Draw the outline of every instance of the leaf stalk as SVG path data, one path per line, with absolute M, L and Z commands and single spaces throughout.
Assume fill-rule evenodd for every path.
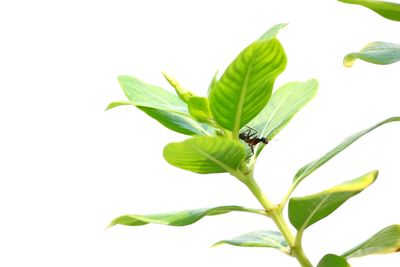
M 252 172 L 247 175 L 245 180 L 241 179 L 246 185 L 262 206 L 264 208 L 267 215 L 269 217 L 273 220 L 275 224 L 290 247 L 290 256 L 295 257 L 302 267 L 313 267 L 313 266 L 305 254 L 301 244 L 301 239 L 299 243 L 290 229 L 288 224 L 283 216 L 282 212 L 281 205 L 276 205 L 272 202 L 267 197 L 257 183 L 253 176 Z

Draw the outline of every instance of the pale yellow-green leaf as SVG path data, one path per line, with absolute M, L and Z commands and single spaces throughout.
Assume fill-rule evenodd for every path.
M 234 174 L 237 170 L 241 162 L 245 159 L 246 151 L 242 144 L 237 141 L 220 137 L 194 137 L 181 142 L 171 143 L 164 148 L 164 158 L 172 165 L 187 170 L 198 173 L 215 173 L 228 172 Z
M 297 230 L 302 231 L 311 225 L 328 216 L 350 198 L 358 194 L 370 185 L 376 180 L 379 171 L 373 171 L 358 178 L 336 186 L 316 194 L 302 197 L 294 197 L 289 200 L 289 219 L 291 223 Z
M 387 227 L 383 229 L 371 237 L 342 255 L 347 258 L 358 257 L 364 256 L 372 254 L 382 254 L 400 252 L 400 224 L 396 224 Z
M 109 227 L 116 225 L 139 226 L 149 224 L 160 224 L 174 226 L 184 226 L 192 224 L 196 222 L 206 216 L 211 216 L 224 214 L 233 211 L 237 211 L 248 212 L 257 214 L 264 215 L 263 211 L 254 209 L 246 208 L 238 206 L 219 206 L 221 207 L 205 208 L 197 209 L 174 212 L 155 214 L 147 215 L 140 215 L 130 214 L 121 216 L 115 219 L 110 223 Z
M 222 240 L 214 244 L 213 246 L 219 246 L 217 245 L 227 244 L 235 246 L 248 247 L 259 247 L 274 248 L 280 250 L 281 252 L 288 253 L 290 252 L 290 248 L 284 238 L 280 232 L 268 230 L 259 230 L 261 231 L 256 231 L 244 234 L 234 238 L 226 240 Z
M 186 103 L 188 103 L 189 99 L 193 96 L 195 96 L 195 94 L 189 90 L 185 88 L 175 79 L 171 76 L 165 72 L 162 72 L 163 75 L 168 82 L 175 90 L 180 99 L 184 101 Z
M 391 64 L 400 61 L 400 44 L 389 43 L 381 42 L 374 42 L 368 44 L 359 51 L 361 52 L 356 52 L 346 55 L 343 61 L 344 66 L 349 67 L 353 66 L 354 62 L 358 59 L 364 60 L 364 61 L 375 64 L 384 65 Z

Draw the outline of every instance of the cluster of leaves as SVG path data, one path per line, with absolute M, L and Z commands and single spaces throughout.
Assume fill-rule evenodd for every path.
M 356 59 L 360 59 L 371 63 L 383 65 L 390 64 L 400 61 L 400 44 L 383 42 L 372 42 L 363 47 L 359 52 L 350 53 L 344 57 L 343 64 L 347 67 L 351 67 L 354 63 Z M 370 9 L 385 18 L 391 20 L 396 21 L 400 21 L 400 4 L 382 1 L 370 0 L 337 0 L 344 3 L 359 5 L 363 6 Z
M 247 208 L 239 206 L 223 206 L 149 215 L 140 215 L 130 214 L 121 216 L 113 220 L 109 226 L 118 225 L 138 226 L 152 223 L 176 226 L 184 226 L 192 224 L 207 216 L 221 215 L 229 212 L 236 211 L 251 213 L 272 218 L 277 225 L 280 231 L 265 230 L 252 232 L 230 239 L 219 241 L 214 245 L 227 244 L 246 247 L 265 247 L 274 248 L 286 254 L 296 257 L 303 266 L 312 266 L 301 250 L 303 233 L 308 227 L 331 214 L 346 201 L 366 188 L 376 180 L 378 172 L 372 171 L 357 178 L 315 194 L 301 197 L 291 197 L 292 193 L 305 178 L 367 133 L 387 123 L 400 121 L 400 117 L 389 118 L 351 136 L 319 158 L 304 166 L 295 174 L 292 185 L 280 204 L 276 205 L 270 203 L 257 184 L 253 176 L 255 163 L 265 144 L 261 143 L 254 146 L 254 153 L 250 152 L 245 142 L 238 137 L 248 126 L 257 131 L 257 136 L 262 136 L 269 140 L 273 138 L 285 127 L 298 111 L 308 103 L 317 93 L 318 83 L 314 78 L 304 82 L 290 82 L 273 91 L 275 79 L 285 70 L 287 61 L 284 49 L 276 37 L 278 33 L 285 25 L 280 24 L 273 27 L 241 52 L 231 63 L 219 79 L 216 74 L 209 85 L 207 97 L 198 96 L 183 87 L 173 78 L 164 72 L 164 76 L 175 90 L 175 94 L 156 86 L 145 83 L 133 77 L 125 76 L 119 77 L 119 81 L 128 101 L 112 102 L 107 109 L 123 105 L 134 105 L 169 129 L 192 137 L 182 142 L 170 143 L 164 149 L 164 157 L 171 164 L 182 169 L 203 174 L 227 172 L 246 185 L 261 203 L 264 209 Z M 382 230 L 366 241 L 339 256 L 331 254 L 326 255 L 320 262 L 318 266 L 348 266 L 345 259 L 377 253 L 387 253 L 397 251 L 400 247 L 400 225 L 392 225 Z M 282 213 L 287 203 L 289 221 L 298 233 L 293 237 L 283 218 Z

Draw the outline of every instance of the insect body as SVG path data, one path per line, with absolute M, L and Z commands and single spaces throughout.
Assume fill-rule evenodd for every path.
M 257 132 L 256 130 L 247 126 L 245 127 L 249 128 L 245 131 L 239 134 L 239 138 L 249 145 L 253 156 L 254 152 L 254 146 L 255 146 L 260 143 L 268 144 L 268 140 L 264 137 L 258 137 L 256 136 Z

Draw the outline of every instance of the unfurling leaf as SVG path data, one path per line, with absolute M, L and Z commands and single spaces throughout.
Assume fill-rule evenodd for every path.
M 237 170 L 241 161 L 245 159 L 246 155 L 246 151 L 242 144 L 237 141 L 220 137 L 197 137 L 188 139 L 182 142 L 168 144 L 164 149 L 164 157 L 170 164 L 183 169 L 198 173 L 215 173 L 226 172 L 235 173 Z
M 302 197 L 294 197 L 289 200 L 289 219 L 291 223 L 297 230 L 302 231 L 311 225 L 328 216 L 350 198 L 356 195 L 373 183 L 377 179 L 378 171 L 373 171 L 358 178 L 336 186 L 319 193 Z
M 277 39 L 271 37 L 267 34 L 266 38 L 257 40 L 244 49 L 228 67 L 220 79 L 212 88 L 209 95 L 211 111 L 215 120 L 223 127 L 231 131 L 237 136 L 240 129 L 250 121 L 262 110 L 269 100 L 275 80 L 279 74 L 283 72 L 286 66 L 287 60 L 283 47 Z
M 191 115 L 199 121 L 201 122 L 205 122 L 209 120 L 212 120 L 212 116 L 209 105 L 209 101 L 207 98 L 194 96 L 189 99 L 188 104 L 188 108 Z
M 168 82 L 175 90 L 180 99 L 184 101 L 186 103 L 188 103 L 189 99 L 194 96 L 195 96 L 195 94 L 189 90 L 185 88 L 176 80 L 165 72 L 162 72 L 162 73 L 164 77 Z
M 384 65 L 391 64 L 400 61 L 400 44 L 389 43 L 381 42 L 374 42 L 369 44 L 362 48 L 360 52 L 356 52 L 346 55 L 343 61 L 344 66 L 351 67 L 354 63 L 356 59 L 360 59 L 370 63 Z
M 233 211 L 237 211 L 248 212 L 263 215 L 263 211 L 236 206 L 219 206 L 221 207 L 207 208 L 197 209 L 166 213 L 147 215 L 133 215 L 135 214 L 121 216 L 115 219 L 110 223 L 109 227 L 116 225 L 138 226 L 145 225 L 150 223 L 157 224 L 161 224 L 173 226 L 184 226 L 192 224 L 207 216 L 219 215 L 227 213 Z
M 358 257 L 364 256 L 372 254 L 382 254 L 398 252 L 400 251 L 400 224 L 396 224 L 387 227 L 383 229 L 371 237 L 355 247 L 348 251 L 342 254 L 342 256 L 347 258 Z

